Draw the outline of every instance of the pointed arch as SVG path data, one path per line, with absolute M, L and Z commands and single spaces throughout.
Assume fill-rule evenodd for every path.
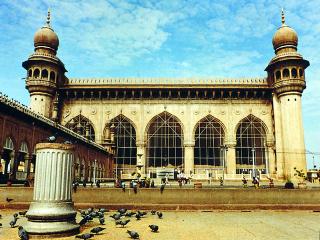
M 7 137 L 4 142 L 3 148 L 4 148 L 8 150 L 13 150 L 15 149 L 14 144 L 14 143 L 11 137 Z
M 95 141 L 95 132 L 94 127 L 92 123 L 89 119 L 85 117 L 81 114 L 79 114 L 79 115 L 73 118 L 68 122 L 67 122 L 65 126 L 71 130 L 83 136 L 92 141 Z
M 149 168 L 164 167 L 175 168 L 180 167 L 182 168 L 184 164 L 183 132 L 183 127 L 180 120 L 175 116 L 171 114 L 165 111 L 152 118 L 148 125 L 146 137 L 147 149 L 147 164 Z
M 132 173 L 133 170 L 135 170 L 137 163 L 137 158 L 136 135 L 136 129 L 134 123 L 128 118 L 122 114 L 121 114 L 111 120 L 110 123 L 114 128 L 114 140 L 116 147 L 115 162 L 116 166 L 115 167 L 117 171 L 124 173 Z M 110 128 L 107 125 L 106 128 Z
M 28 145 L 26 141 L 22 141 L 20 145 L 19 151 L 23 153 L 24 153 L 28 154 L 29 152 L 29 150 Z
M 262 120 L 250 114 L 239 122 L 236 129 L 236 172 L 240 174 L 241 173 L 247 173 L 258 170 L 262 173 L 266 173 L 266 163 L 267 159 L 266 148 L 266 142 L 267 130 L 266 126 Z
M 222 168 L 223 155 L 221 151 L 221 146 L 223 146 L 225 141 L 225 128 L 221 121 L 211 115 L 207 115 L 207 116 L 198 121 L 194 128 L 194 138 L 195 142 L 194 153 L 194 162 L 195 168 Z

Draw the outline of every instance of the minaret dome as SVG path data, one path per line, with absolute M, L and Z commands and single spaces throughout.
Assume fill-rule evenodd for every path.
M 48 11 L 48 14 L 46 24 L 35 33 L 34 38 L 34 46 L 36 49 L 40 47 L 50 48 L 54 50 L 55 51 L 57 51 L 59 44 L 59 39 L 57 35 L 52 28 L 50 24 L 50 11 Z
M 276 53 L 280 50 L 285 48 L 297 50 L 298 40 L 298 36 L 294 29 L 285 24 L 285 19 L 284 12 L 282 9 L 282 24 L 275 33 L 272 40 L 273 46 Z

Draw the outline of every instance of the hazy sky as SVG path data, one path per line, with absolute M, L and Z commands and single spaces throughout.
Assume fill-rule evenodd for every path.
M 217 1 L 209 0 L 177 1 L 173 0 L 135 1 L 109 0 L 62 1 L 54 0 L 41 1 L 25 0 L 0 0 L 0 91 L 28 105 L 29 97 L 24 80 L 26 73 L 21 64 L 33 51 L 33 36 L 37 29 L 44 25 L 48 7 L 51 9 L 52 25 L 60 40 L 58 56 L 64 63 L 68 71 L 67 77 L 149 76 L 168 77 L 206 76 L 215 77 L 266 77 L 265 68 L 274 54 L 272 46 L 272 36 L 281 24 L 280 12 L 282 7 L 285 9 L 286 23 L 297 31 L 299 38 L 298 51 L 312 64 L 306 71 L 307 88 L 303 94 L 303 115 L 305 132 L 306 150 L 317 153 L 314 158 L 318 168 L 320 164 L 320 80 L 315 76 L 320 76 L 320 0 L 308 1 L 299 1 L 293 0 L 281 1 L 261 0 L 257 1 L 225 0 Z M 308 154 L 309 166 L 312 166 L 312 154 Z

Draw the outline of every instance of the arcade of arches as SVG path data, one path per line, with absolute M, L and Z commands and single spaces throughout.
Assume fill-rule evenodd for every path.
M 123 177 L 129 177 L 136 169 L 137 165 L 142 167 L 142 171 L 148 176 L 157 177 L 160 171 L 168 171 L 179 170 L 196 178 L 206 178 L 209 174 L 214 177 L 219 177 L 223 174 L 227 178 L 239 178 L 245 175 L 250 175 L 253 170 L 264 176 L 275 174 L 276 167 L 271 132 L 267 125 L 272 129 L 272 124 L 266 116 L 262 114 L 267 123 L 250 113 L 244 117 L 240 118 L 233 125 L 226 121 L 225 116 L 222 121 L 210 113 L 196 121 L 189 119 L 181 121 L 179 117 L 167 111 L 163 111 L 145 121 L 139 122 L 132 119 L 121 113 L 106 122 L 104 128 L 104 140 L 109 138 L 112 131 L 115 148 L 115 172 Z M 97 130 L 95 141 L 99 141 L 99 130 L 88 117 L 88 121 L 82 125 Z M 189 123 L 195 122 L 193 126 Z M 185 128 L 189 125 L 189 130 Z M 79 118 L 77 116 L 71 119 Z

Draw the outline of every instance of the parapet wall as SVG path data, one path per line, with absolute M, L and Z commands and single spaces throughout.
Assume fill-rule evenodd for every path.
M 304 210 L 308 209 L 315 210 L 320 210 L 320 189 L 307 189 L 303 190 L 297 189 L 292 190 L 282 189 L 167 189 L 161 194 L 159 189 L 139 189 L 136 195 L 132 189 L 127 189 L 123 193 L 121 189 L 105 188 L 85 188 L 87 189 L 80 188 L 73 196 L 73 200 L 78 208 L 91 206 L 98 207 L 104 206 L 111 209 L 115 209 L 121 206 L 132 208 L 179 210 L 220 209 L 285 209 Z M 0 208 L 6 208 L 25 207 L 29 205 L 32 200 L 33 192 L 33 188 L 12 187 L 10 188 L 0 188 L 1 197 L 0 202 Z M 14 200 L 8 204 L 5 197 L 13 198 Z

